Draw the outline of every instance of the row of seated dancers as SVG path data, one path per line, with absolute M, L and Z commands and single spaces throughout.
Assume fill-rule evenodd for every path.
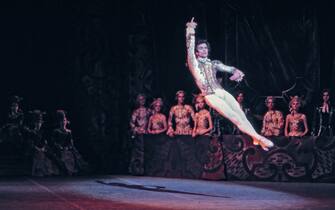
M 145 107 L 147 97 L 143 94 L 139 94 L 136 99 L 138 106 L 133 112 L 130 123 L 131 130 L 133 135 L 148 134 L 158 134 L 165 133 L 172 138 L 175 135 L 191 135 L 195 137 L 199 135 L 210 135 L 213 130 L 213 122 L 210 112 L 206 109 L 204 96 L 200 94 L 195 96 L 193 100 L 195 111 L 192 106 L 184 103 L 185 99 L 185 92 L 181 90 L 176 93 L 177 104 L 171 107 L 168 118 L 161 112 L 163 105 L 163 100 L 160 98 L 154 99 L 150 108 Z M 273 136 L 282 136 L 280 135 L 299 137 L 305 136 L 311 130 L 310 134 L 316 136 L 333 136 L 334 128 L 334 116 L 335 109 L 330 102 L 330 91 L 326 89 L 322 91 L 322 103 L 316 106 L 312 126 L 312 130 L 308 128 L 307 118 L 305 114 L 300 112 L 301 102 L 300 97 L 296 96 L 291 97 L 289 104 L 289 114 L 284 118 L 283 113 L 279 110 L 275 110 L 275 97 L 269 96 L 265 99 L 265 104 L 268 110 L 262 117 L 262 122 L 261 134 L 268 137 Z M 244 107 L 243 103 L 244 99 L 244 92 L 238 92 L 236 99 L 248 117 L 249 108 Z M 235 126 L 233 134 L 241 134 Z
M 19 154 L 23 154 L 26 167 L 31 168 L 31 175 L 36 176 L 70 175 L 74 175 L 88 170 L 88 165 L 83 159 L 74 145 L 74 141 L 71 130 L 67 128 L 70 122 L 69 121 L 64 110 L 57 110 L 55 114 L 55 127 L 48 133 L 44 126 L 44 117 L 46 113 L 39 110 L 35 110 L 24 113 L 20 108 L 21 97 L 17 96 L 13 96 L 10 100 L 10 105 L 6 123 L 0 129 L 0 142 L 3 149 L 8 145 L 10 146 L 7 152 L 14 153 L 10 150 L 15 150 Z

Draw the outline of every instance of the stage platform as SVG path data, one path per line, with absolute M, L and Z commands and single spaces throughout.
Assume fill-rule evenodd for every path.
M 268 151 L 265 151 L 258 146 L 253 145 L 249 136 L 243 135 L 225 135 L 219 138 L 203 136 L 195 138 L 188 136 L 178 136 L 171 138 L 165 135 L 146 135 L 138 137 L 135 141 L 131 171 L 148 176 L 153 176 L 175 178 L 185 178 L 215 180 L 265 181 L 298 182 L 335 182 L 335 137 L 315 137 L 311 136 L 301 137 L 274 137 L 270 139 L 274 142 L 275 146 Z
M 119 209 L 135 210 L 140 209 L 146 210 L 159 209 L 169 210 L 180 209 L 204 209 L 259 210 L 309 209 L 313 210 L 334 209 L 335 203 L 335 185 L 327 183 L 290 183 L 276 182 L 208 181 L 204 180 L 131 176 L 109 176 L 54 178 L 33 178 L 29 177 L 11 178 L 0 178 L 0 210 L 26 210 L 30 209 L 37 210 L 86 210 Z

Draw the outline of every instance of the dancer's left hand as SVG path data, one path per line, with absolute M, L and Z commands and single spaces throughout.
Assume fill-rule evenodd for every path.
M 229 78 L 230 80 L 239 82 L 243 80 L 243 78 L 245 75 L 243 72 L 237 69 L 236 68 L 232 76 Z

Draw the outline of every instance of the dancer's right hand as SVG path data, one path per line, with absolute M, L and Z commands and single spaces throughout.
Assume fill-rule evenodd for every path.
M 190 28 L 195 29 L 197 26 L 197 24 L 198 23 L 194 22 L 194 17 L 192 17 L 191 21 L 186 23 L 187 28 Z

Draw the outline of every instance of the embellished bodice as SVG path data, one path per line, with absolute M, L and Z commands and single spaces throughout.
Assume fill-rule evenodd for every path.
M 132 115 L 130 124 L 132 132 L 138 134 L 145 134 L 147 130 L 148 121 L 151 113 L 150 109 L 144 107 L 140 107 L 135 110 Z
M 305 128 L 304 127 L 304 118 L 305 116 L 306 115 L 298 113 L 300 114 L 291 115 L 289 122 L 288 121 L 289 127 L 289 131 L 288 135 L 291 136 L 301 136 L 303 133 Z
M 281 135 L 283 130 L 284 124 L 284 120 L 283 115 L 280 111 L 274 110 L 269 110 L 271 111 L 267 111 L 263 118 L 263 124 L 261 133 L 265 136 L 277 136 Z
M 217 72 L 217 68 L 215 68 L 215 64 L 213 64 L 219 62 L 217 61 L 210 61 L 209 59 L 203 60 L 198 59 L 199 63 L 198 67 L 200 71 L 197 77 L 194 78 L 196 78 L 196 82 L 202 93 L 206 94 L 210 94 L 214 93 L 214 90 L 220 88 L 221 88 L 221 86 L 216 77 Z
M 209 112 L 206 110 L 203 110 L 199 111 L 199 112 L 195 114 L 195 120 L 197 123 L 197 128 L 195 129 L 208 129 L 209 127 L 209 123 L 208 118 Z
M 194 112 L 192 107 L 188 105 L 176 105 L 172 107 L 170 111 L 170 116 L 174 116 L 176 126 L 175 131 L 174 133 L 178 135 L 191 135 L 192 133 L 191 122 Z M 169 119 L 169 126 L 173 126 L 171 124 L 171 120 L 173 119 Z
M 151 129 L 151 131 L 155 131 L 164 129 L 164 124 L 166 123 L 166 119 L 165 115 L 160 113 L 157 113 L 153 115 L 150 117 L 151 125 L 150 131 Z

